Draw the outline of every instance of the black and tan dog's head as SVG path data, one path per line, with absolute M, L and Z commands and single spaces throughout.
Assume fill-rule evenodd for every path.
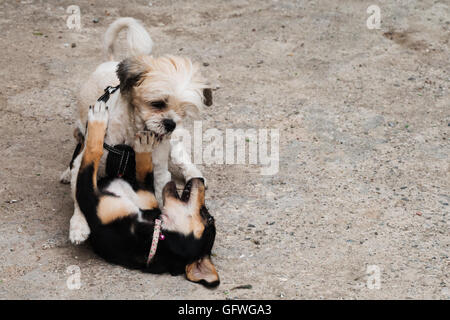
M 196 115 L 204 105 L 210 106 L 212 102 L 211 90 L 207 85 L 205 79 L 201 76 L 198 66 L 192 63 L 188 58 L 168 55 L 156 58 L 144 55 L 125 59 L 118 65 L 117 74 L 120 81 L 120 90 L 134 108 L 137 130 L 149 130 L 160 136 L 168 135 L 175 129 L 177 124 L 187 117 Z
M 191 281 L 201 283 L 206 286 L 211 287 L 217 286 L 220 282 L 218 274 L 212 262 L 210 257 L 216 234 L 214 219 L 209 213 L 205 205 L 205 188 L 203 179 L 199 178 L 192 178 L 186 185 L 180 198 L 174 182 L 169 182 L 164 188 L 163 193 L 162 226 L 163 232 L 166 237 L 165 242 L 176 255 L 182 258 L 186 262 L 185 269 L 186 277 Z

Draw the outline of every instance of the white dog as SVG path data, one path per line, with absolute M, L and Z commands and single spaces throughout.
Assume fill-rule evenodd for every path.
M 193 64 L 188 58 L 168 55 L 157 58 L 150 56 L 153 44 L 149 34 L 139 22 L 132 18 L 120 18 L 110 25 L 105 35 L 105 49 L 110 61 L 101 64 L 83 85 L 78 100 L 79 118 L 76 133 L 79 143 L 70 166 L 61 176 L 61 182 L 70 183 L 74 193 L 78 166 L 72 164 L 79 160 L 78 153 L 83 143 L 89 106 L 94 104 L 105 91 L 101 99 L 106 102 L 109 109 L 109 123 L 105 139 L 105 150 L 117 153 L 119 165 L 117 175 L 121 175 L 121 170 L 125 170 L 128 157 L 122 150 L 114 149 L 115 145 L 123 144 L 132 145 L 136 133 L 140 131 L 151 131 L 162 141 L 153 152 L 154 177 L 156 198 L 161 199 L 162 188 L 172 179 L 169 170 L 169 157 L 181 171 L 186 181 L 194 177 L 203 177 L 201 173 L 189 159 L 182 143 L 170 140 L 170 135 L 178 130 L 182 130 L 182 121 L 190 116 L 196 115 L 204 105 L 212 105 L 211 92 L 197 65 Z M 88 238 L 90 231 L 85 218 L 78 206 L 75 195 L 72 194 L 75 203 L 74 214 L 70 221 L 70 241 L 79 244 Z M 114 61 L 114 43 L 119 32 L 127 27 L 127 39 L 131 57 L 120 62 Z

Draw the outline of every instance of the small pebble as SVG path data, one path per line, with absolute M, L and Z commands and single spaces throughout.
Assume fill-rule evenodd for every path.
M 71 46 L 73 48 L 77 47 L 76 46 L 76 43 L 72 43 Z
M 94 23 L 98 23 L 99 21 L 99 19 L 97 18 L 95 18 L 91 21 Z
M 203 66 L 207 67 L 208 65 L 209 67 L 209 63 L 205 62 L 204 61 Z
M 255 225 L 251 224 L 248 224 L 247 227 L 250 228 L 255 228 Z

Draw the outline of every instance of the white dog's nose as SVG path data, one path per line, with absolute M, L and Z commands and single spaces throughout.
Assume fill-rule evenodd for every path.
M 163 122 L 164 127 L 167 132 L 171 132 L 175 129 L 176 125 L 176 123 L 171 119 L 164 119 Z

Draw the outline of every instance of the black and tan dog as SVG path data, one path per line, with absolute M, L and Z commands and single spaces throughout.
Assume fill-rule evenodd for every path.
M 174 182 L 167 183 L 163 190 L 163 209 L 159 209 L 154 194 L 151 153 L 155 145 L 160 142 L 151 132 L 141 132 L 136 135 L 134 148 L 128 161 L 134 162 L 136 166 L 127 166 L 127 170 L 121 178 L 106 177 L 97 181 L 98 166 L 103 153 L 103 145 L 108 119 L 108 108 L 103 101 L 98 101 L 88 112 L 87 134 L 81 156 L 75 161 L 74 166 L 79 168 L 76 185 L 75 198 L 80 209 L 85 216 L 91 230 L 90 241 L 96 253 L 108 261 L 119 265 L 152 273 L 161 273 L 168 272 L 174 275 L 185 273 L 188 280 L 201 283 L 210 287 L 219 285 L 219 277 L 210 257 L 216 233 L 214 220 L 205 207 L 204 184 L 202 178 L 194 178 L 188 181 L 180 198 Z M 126 145 L 121 148 L 132 148 Z

